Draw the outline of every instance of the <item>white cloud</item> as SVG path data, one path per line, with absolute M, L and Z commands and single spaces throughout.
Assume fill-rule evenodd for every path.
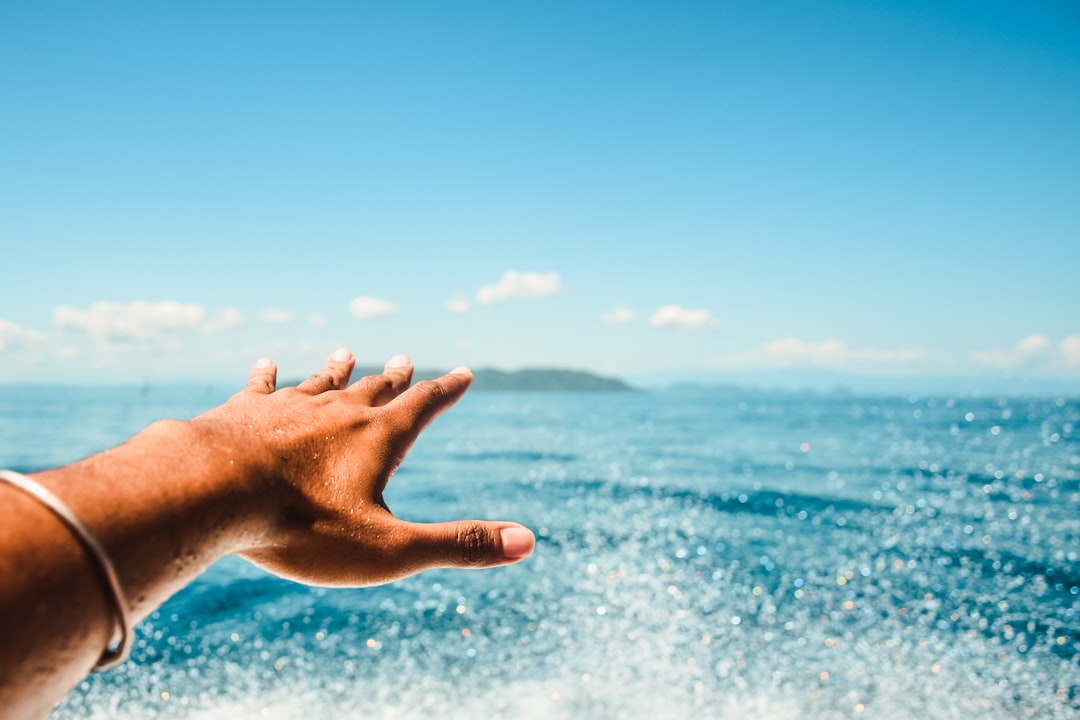
M 816 342 L 808 342 L 795 338 L 786 338 L 764 343 L 761 348 L 765 364 L 780 367 L 796 365 L 806 365 L 826 367 L 841 367 L 855 365 L 908 365 L 925 359 L 927 355 L 926 351 L 916 348 L 896 349 L 850 348 L 845 341 L 832 339 Z
M 1012 348 L 993 348 L 969 352 L 969 361 L 979 365 L 1002 369 L 1013 369 L 1032 362 L 1036 359 L 1047 354 L 1050 349 L 1050 341 L 1045 335 L 1033 334 L 1020 340 Z M 1063 353 L 1065 349 L 1063 342 L 1062 347 Z
M 845 341 L 833 339 L 815 342 L 794 338 L 784 338 L 764 343 L 756 350 L 715 354 L 710 357 L 710 364 L 717 367 L 732 368 L 756 368 L 820 367 L 829 368 L 895 369 L 920 364 L 930 359 L 926 350 L 916 348 L 880 349 L 866 347 L 852 348 Z
M 99 301 L 85 310 L 62 305 L 53 309 L 54 321 L 58 328 L 76 330 L 98 339 L 121 338 L 143 338 L 172 330 L 197 328 L 203 321 L 206 312 L 200 306 L 169 301 L 152 303 L 137 301 L 127 304 L 105 301 Z
M 995 348 L 968 352 L 968 359 L 975 364 L 989 367 L 1002 368 L 1013 368 L 1022 363 L 1023 359 L 1015 350 Z
M 709 311 L 704 309 L 686 309 L 675 303 L 658 308 L 651 317 L 650 324 L 655 327 L 669 327 L 696 328 L 716 326 L 717 322 L 712 317 Z
M 0 349 L 7 347 L 19 347 L 40 344 L 47 341 L 47 335 L 38 331 L 25 328 L 4 319 L 0 318 Z
M 559 273 L 519 273 L 513 270 L 506 270 L 498 282 L 492 285 L 483 286 L 476 292 L 476 300 L 482 304 L 491 304 L 513 298 L 519 298 L 538 299 L 563 292 Z
M 1043 353 L 1049 349 L 1050 343 L 1046 336 L 1039 334 L 1033 334 L 1017 342 L 1017 350 L 1022 354 L 1026 356 L 1030 356 Z
M 828 340 L 817 342 L 808 342 L 795 338 L 784 338 L 762 344 L 762 351 L 771 364 L 782 366 L 805 364 L 829 366 L 843 364 L 849 352 L 847 345 L 841 340 Z
M 397 308 L 393 303 L 387 300 L 366 296 L 361 296 L 352 300 L 349 305 L 349 310 L 352 315 L 357 318 L 364 319 L 373 318 L 390 314 L 396 312 Z
M 1080 335 L 1074 335 L 1065 338 L 1060 344 L 1060 349 L 1064 358 L 1065 364 L 1069 367 L 1075 367 L 1080 366 Z
M 227 329 L 242 325 L 244 320 L 242 315 L 238 309 L 229 307 L 219 310 L 214 315 L 203 327 L 204 333 L 215 333 Z
M 259 319 L 266 323 L 277 324 L 282 324 L 290 322 L 293 316 L 292 312 L 288 310 L 273 308 L 268 308 L 259 312 Z
M 446 309 L 454 313 L 463 314 L 468 312 L 471 307 L 469 300 L 463 297 L 455 297 L 445 301 L 443 304 Z
M 318 313 L 314 313 L 309 316 L 309 324 L 316 327 L 321 327 L 325 326 L 327 321 L 324 315 Z
M 604 322 L 611 324 L 626 324 L 632 322 L 636 316 L 633 311 L 624 307 L 618 306 L 603 315 Z

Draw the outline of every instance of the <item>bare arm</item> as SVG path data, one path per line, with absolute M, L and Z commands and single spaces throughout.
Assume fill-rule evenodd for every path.
M 532 552 L 533 534 L 516 523 L 469 521 L 417 525 L 394 517 L 382 499 L 386 484 L 423 428 L 462 397 L 472 379 L 466 368 L 411 387 L 412 363 L 402 355 L 391 360 L 382 375 L 370 376 L 347 388 L 355 360 L 349 351 L 337 351 L 321 371 L 294 388 L 276 390 L 276 367 L 263 360 L 252 369 L 247 388 L 216 408 L 190 421 L 159 421 L 116 448 L 64 467 L 32 476 L 67 503 L 100 540 L 114 564 L 133 616 L 140 620 L 223 555 L 236 553 L 282 576 L 309 583 L 355 586 L 383 583 L 432 567 L 489 567 L 515 562 Z M 8 717 L 40 718 L 92 668 L 112 635 L 113 615 L 103 587 L 80 544 L 46 508 L 17 489 L 0 484 L 0 579 L 0 705 Z

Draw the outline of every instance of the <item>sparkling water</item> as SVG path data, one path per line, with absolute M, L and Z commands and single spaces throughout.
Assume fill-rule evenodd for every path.
M 389 586 L 356 590 L 310 588 L 275 578 L 235 558 L 226 558 L 140 625 L 132 658 L 123 667 L 87 678 L 56 710 L 54 718 L 854 718 L 1077 718 L 1080 710 L 1080 401 L 1060 398 L 896 398 L 685 389 L 613 394 L 472 393 L 427 431 L 392 482 L 386 500 L 402 518 L 429 521 L 472 517 L 523 521 L 537 533 L 536 554 L 519 566 L 483 571 L 432 571 Z M 211 388 L 18 389 L 0 388 L 0 464 L 26 471 L 68 461 L 120 441 L 157 417 L 188 417 L 223 400 L 228 393 Z

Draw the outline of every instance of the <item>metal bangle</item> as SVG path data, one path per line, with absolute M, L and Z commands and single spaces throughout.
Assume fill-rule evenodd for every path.
M 77 539 L 94 562 L 107 594 L 112 601 L 119 639 L 108 644 L 99 659 L 94 669 L 102 670 L 117 666 L 125 660 L 131 648 L 133 637 L 132 628 L 125 597 L 115 570 L 103 547 L 85 523 L 58 497 L 39 483 L 19 473 L 9 470 L 0 470 L 0 479 L 18 488 L 33 497 L 53 513 Z

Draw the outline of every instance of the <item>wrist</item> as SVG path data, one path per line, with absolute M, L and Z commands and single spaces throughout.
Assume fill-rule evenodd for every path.
M 267 523 L 269 497 L 259 489 L 266 484 L 268 462 L 259 452 L 257 444 L 243 442 L 225 423 L 166 420 L 155 422 L 121 445 L 65 467 L 35 473 L 33 477 L 63 500 L 102 543 L 116 570 L 134 618 L 139 619 L 225 554 L 237 552 L 255 541 Z
M 147 430 L 159 433 L 166 442 L 178 441 L 186 448 L 185 459 L 191 469 L 193 490 L 205 501 L 207 507 L 220 510 L 218 525 L 224 541 L 223 554 L 239 553 L 263 541 L 270 532 L 280 501 L 280 492 L 275 482 L 277 459 L 256 436 L 241 424 L 200 417 L 187 421 L 158 421 Z M 166 427 L 155 428 L 162 422 Z

